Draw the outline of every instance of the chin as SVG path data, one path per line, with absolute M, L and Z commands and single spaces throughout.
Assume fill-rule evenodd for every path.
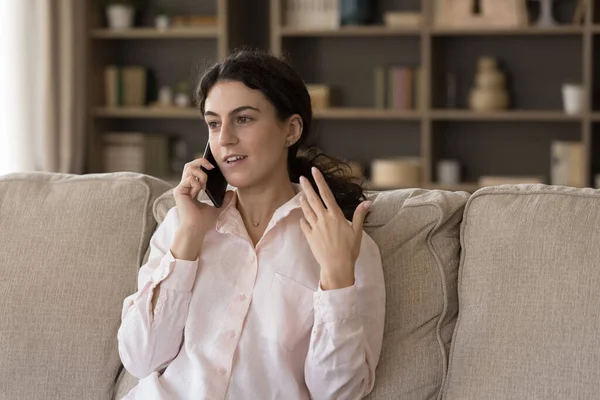
M 243 174 L 237 173 L 230 176 L 226 177 L 228 184 L 236 188 L 241 189 L 253 186 L 256 182 L 256 180 L 252 178 L 249 174 Z

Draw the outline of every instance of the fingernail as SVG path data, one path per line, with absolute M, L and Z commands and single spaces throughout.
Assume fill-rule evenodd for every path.
M 364 203 L 364 208 L 365 210 L 369 210 L 371 207 L 373 203 L 371 202 L 373 201 L 368 201 Z
M 319 170 L 317 168 L 313 166 L 311 169 L 312 172 L 314 173 Z

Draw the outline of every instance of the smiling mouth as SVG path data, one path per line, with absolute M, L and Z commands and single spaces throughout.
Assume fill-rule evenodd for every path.
M 235 157 L 230 157 L 225 160 L 225 163 L 230 164 L 234 163 L 238 161 L 243 160 L 247 158 L 247 156 L 233 156 Z

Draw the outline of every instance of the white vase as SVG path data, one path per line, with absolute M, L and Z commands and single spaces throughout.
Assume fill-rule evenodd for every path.
M 553 9 L 553 0 L 538 0 L 540 3 L 540 15 L 536 23 L 536 27 L 545 28 L 553 27 L 556 25 L 556 21 L 554 19 L 552 11 Z
M 184 93 L 177 93 L 175 97 L 175 104 L 177 107 L 186 108 L 190 106 L 190 99 L 188 95 Z
M 448 160 L 440 160 L 438 163 L 438 171 L 437 169 L 438 177 L 438 182 L 442 185 L 454 185 L 460 183 L 460 163 L 456 160 L 446 159 Z
M 106 10 L 108 25 L 110 29 L 130 29 L 133 25 L 134 10 L 133 7 L 117 4 L 109 5 Z
M 166 15 L 157 15 L 155 18 L 155 27 L 159 30 L 167 30 L 169 27 L 169 17 Z
M 564 111 L 568 114 L 572 115 L 579 114 L 583 111 L 584 101 L 584 90 L 582 85 L 574 84 L 564 84 L 562 87 L 562 91 Z

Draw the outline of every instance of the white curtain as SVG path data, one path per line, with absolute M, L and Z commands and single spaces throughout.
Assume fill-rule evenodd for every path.
M 71 173 L 81 173 L 83 169 L 85 141 L 85 84 L 84 80 L 85 62 L 85 2 L 78 0 L 0 0 L 0 174 L 15 172 L 40 171 Z

